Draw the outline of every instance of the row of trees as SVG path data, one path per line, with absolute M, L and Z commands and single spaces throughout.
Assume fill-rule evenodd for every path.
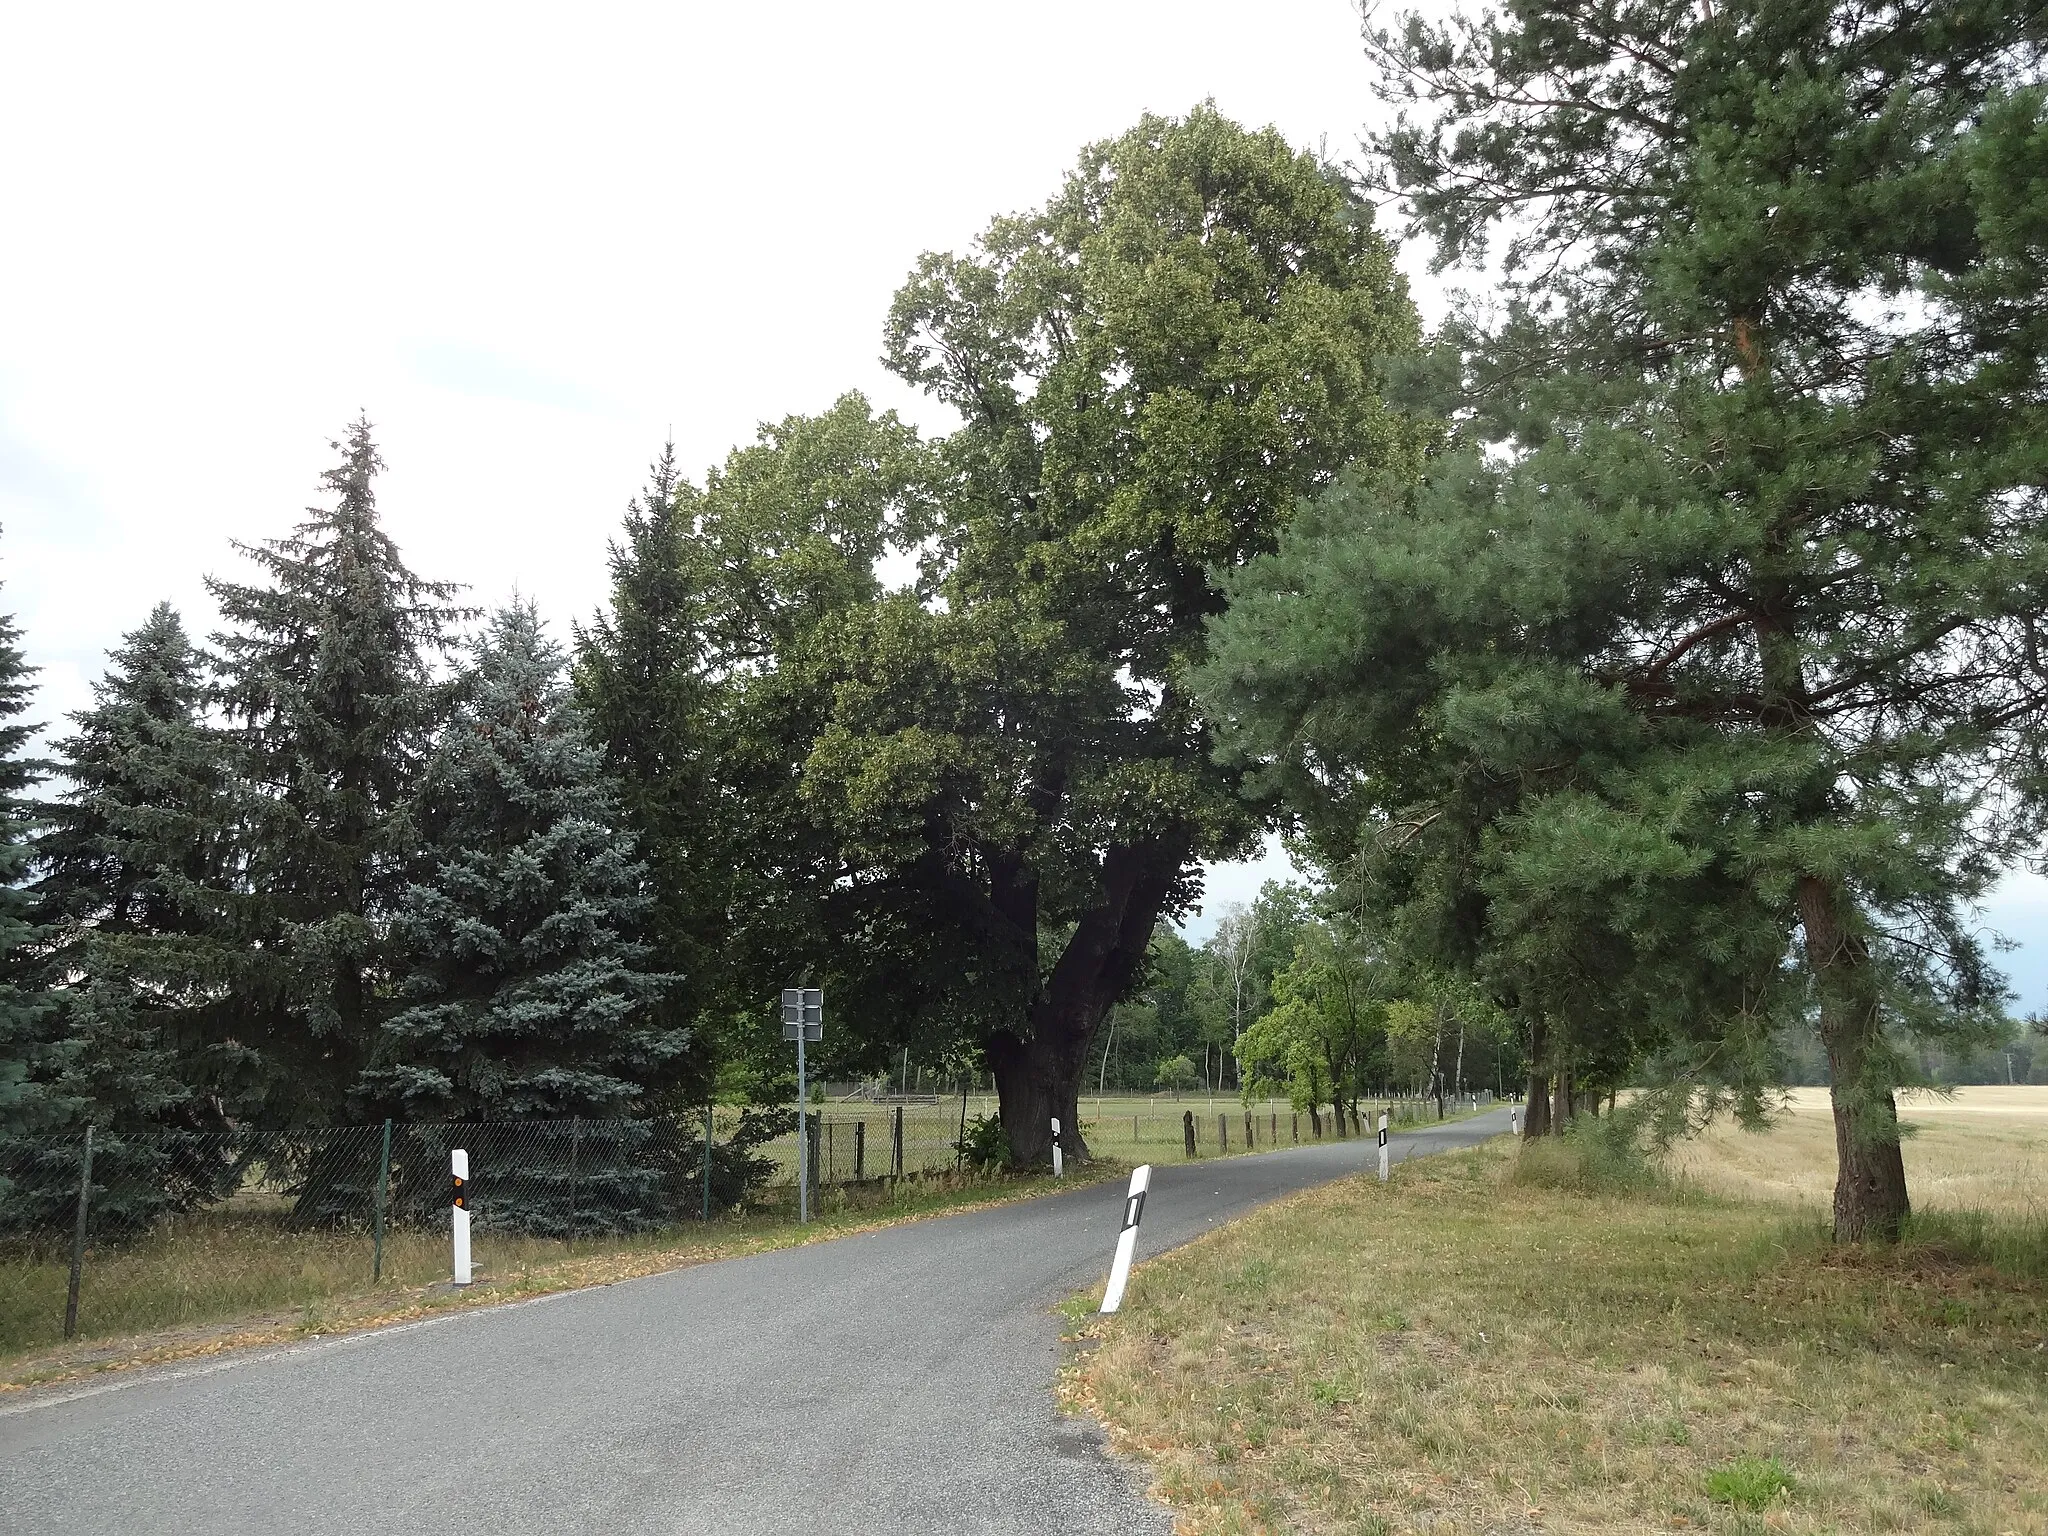
M 690 1022 L 667 1005 L 678 978 L 660 969 L 647 942 L 648 881 L 616 790 L 565 679 L 567 657 L 524 602 L 497 613 L 456 653 L 453 589 L 414 578 L 376 522 L 373 480 L 380 467 L 367 423 L 356 423 L 324 483 L 332 498 L 286 538 L 246 549 L 263 580 L 211 584 L 229 627 L 202 649 L 166 604 L 126 638 L 49 765 L 26 757 L 28 678 L 12 633 L 0 658 L 12 862 L 0 1032 L 1 1130 L 16 1136 L 72 1130 L 88 1117 L 104 1127 L 209 1133 L 235 1126 L 295 1128 L 374 1118 L 619 1117 L 697 1089 Z M 41 775 L 59 775 L 55 798 L 30 798 Z
M 1471 1087 L 1518 1088 L 1523 1055 L 1502 1014 L 1477 990 L 1454 979 L 1402 969 L 1358 919 L 1302 885 L 1268 882 L 1254 903 L 1225 907 L 1207 941 L 1197 949 L 1164 923 L 1154 935 L 1144 979 L 1134 994 L 1111 1009 L 1096 1045 L 1093 1085 L 1127 1089 L 1285 1096 L 1312 1115 L 1385 1092 L 1446 1098 Z
M 1788 1032 L 1817 1029 L 1837 1110 L 1840 1236 L 1889 1235 L 1908 1209 L 1893 1090 L 1915 1077 L 1915 1037 L 1982 1044 L 2008 1027 L 1970 910 L 2000 870 L 2039 851 L 2048 673 L 2041 664 L 2047 235 L 2040 16 L 1994 0 L 1676 5 L 1653 0 L 1514 1 L 1497 15 L 1369 32 L 1382 89 L 1406 114 L 1374 143 L 1366 181 L 1203 108 L 1092 147 L 1046 206 L 993 224 L 966 254 L 923 257 L 888 312 L 885 363 L 961 419 L 933 440 L 856 396 L 768 427 L 694 484 L 662 458 L 612 554 L 612 602 L 576 641 L 576 703 L 532 691 L 589 826 L 540 849 L 447 786 L 502 775 L 521 728 L 482 676 L 515 652 L 552 678 L 531 618 L 507 617 L 453 689 L 433 663 L 462 619 L 448 590 L 411 578 L 369 518 L 366 428 L 332 479 L 338 509 L 257 554 L 271 584 L 216 587 L 229 627 L 151 793 L 208 807 L 184 834 L 158 801 L 134 907 L 108 864 L 66 909 L 56 867 L 9 895 L 9 976 L 5 1091 L 19 1110 L 100 1017 L 144 1019 L 135 1048 L 187 1053 L 224 1113 L 325 1116 L 472 1090 L 454 1024 L 533 1047 L 504 1053 L 504 1111 L 784 1091 L 773 991 L 807 980 L 832 994 L 827 1070 L 879 1077 L 912 1056 L 991 1070 L 1013 1159 L 1046 1161 L 1050 1127 L 1143 1027 L 1221 1078 L 1343 1106 L 1371 1081 L 1456 1079 L 1458 1042 L 1506 1040 L 1526 1067 L 1534 1135 L 1628 1081 L 1673 1120 L 1725 1102 L 1752 1116 L 1785 1073 Z M 1324 890 L 1257 967 L 1227 938 L 1196 957 L 1158 933 L 1198 896 L 1201 861 L 1243 855 L 1274 824 L 1291 830 Z M 1370 200 L 1375 191 L 1493 287 L 1425 342 Z M 549 869 L 585 871 L 601 892 L 572 920 L 536 898 Z M 875 573 L 885 554 L 912 557 L 916 581 L 889 591 Z M 531 919 L 537 950 L 477 937 Z

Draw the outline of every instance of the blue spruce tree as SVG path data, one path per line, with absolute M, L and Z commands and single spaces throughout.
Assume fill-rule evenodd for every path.
M 654 1225 L 684 1198 L 683 1177 L 655 1154 L 646 1121 L 690 1070 L 690 1029 L 666 1004 L 678 978 L 652 969 L 641 933 L 652 899 L 618 800 L 564 679 L 565 653 L 546 636 L 533 605 L 517 601 L 492 619 L 460 684 L 461 701 L 426 772 L 417 810 L 432 872 L 406 892 L 393 919 L 393 937 L 403 958 L 400 1010 L 387 1020 L 362 1088 L 379 1109 L 407 1119 L 486 1122 L 467 1137 L 480 1195 L 492 1218 L 542 1232 Z M 439 1198 L 440 1169 L 432 1168 L 421 1185 Z

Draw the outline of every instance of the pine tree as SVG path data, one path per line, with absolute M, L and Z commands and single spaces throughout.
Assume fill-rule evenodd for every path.
M 731 826 L 715 786 L 719 692 L 710 670 L 706 631 L 709 615 L 698 567 L 704 556 L 693 532 L 700 494 L 677 472 L 672 441 L 651 468 L 647 488 L 627 507 L 622 540 L 610 545 L 611 603 L 578 636 L 574 679 L 589 731 L 620 794 L 623 813 L 648 870 L 652 906 L 644 928 L 655 968 L 679 978 L 667 1005 L 694 1030 L 691 1098 L 703 1098 L 716 1071 L 715 1023 L 735 1010 L 729 995 Z
M 79 1085 L 101 1127 L 168 1123 L 217 1127 L 221 1122 L 204 1045 L 237 954 L 222 919 L 231 843 L 234 788 L 224 740 L 202 718 L 207 684 L 203 657 L 190 641 L 176 611 L 165 602 L 114 651 L 91 708 L 74 715 L 75 733 L 57 743 L 60 770 L 69 786 L 49 808 L 50 829 L 37 845 L 38 893 L 56 930 L 54 973 L 63 978 L 81 1051 Z
M 563 679 L 564 653 L 546 637 L 533 605 L 517 603 L 494 616 L 462 679 L 463 698 L 426 775 L 420 806 L 433 871 L 409 889 L 394 919 L 394 937 L 405 957 L 404 1010 L 388 1021 L 363 1089 L 381 1107 L 408 1118 L 495 1122 L 548 1121 L 550 1126 L 479 1132 L 490 1145 L 492 1219 L 548 1232 L 653 1225 L 665 1219 L 663 1152 L 644 1124 L 690 1072 L 691 1032 L 667 1002 L 678 978 L 650 968 L 640 932 L 652 902 L 614 788 Z
M 163 1213 L 217 1195 L 236 1166 L 220 1089 L 232 1075 L 234 1053 L 208 1047 L 241 950 L 224 918 L 235 791 L 224 740 L 204 722 L 205 665 L 172 607 L 161 604 L 114 652 L 92 707 L 73 716 L 74 733 L 57 743 L 58 769 L 69 786 L 48 806 L 49 829 L 36 845 L 37 891 L 51 925 L 49 973 L 64 1009 L 70 1052 L 60 1087 L 95 1130 L 95 1231 L 136 1230 Z
M 31 703 L 33 669 L 26 662 L 20 646 L 20 632 L 10 616 L 0 616 L 0 1137 L 17 1137 L 64 1128 L 77 1106 L 57 1085 L 74 1053 L 62 1036 L 58 1010 L 46 990 L 47 968 L 41 952 L 49 937 L 38 898 L 25 884 L 44 809 L 30 793 L 46 777 L 49 765 L 27 751 L 37 727 L 20 719 Z M 7 1192 L 0 1177 L 0 1202 Z
M 662 1005 L 676 977 L 647 968 L 648 946 L 637 936 L 650 908 L 645 866 L 638 861 L 614 788 L 562 678 L 565 656 L 545 635 L 533 605 L 519 602 L 495 615 L 463 679 L 464 696 L 429 770 L 420 801 L 432 872 L 406 892 L 393 926 L 407 962 L 404 1010 L 384 1024 L 378 1060 L 364 1081 L 391 1108 L 413 1118 L 495 1119 L 626 1116 L 654 1109 L 688 1063 L 689 1030 Z
M 1429 114 L 1381 137 L 1389 183 L 1447 260 L 1476 258 L 1503 228 L 1508 287 L 1500 320 L 1453 325 L 1461 439 L 1421 484 L 1363 478 L 1331 495 L 1238 584 L 1202 686 L 1210 704 L 1302 803 L 1350 819 L 1402 911 L 1460 944 L 1528 1023 L 1532 1056 L 1568 1113 L 1575 1055 L 1598 1067 L 1673 1051 L 1692 1068 L 1753 1078 L 1773 1023 L 1811 1004 L 1827 1047 L 1837 1131 L 1836 1235 L 1847 1240 L 1895 1235 L 1908 1207 L 1893 1088 L 1913 1079 L 1904 1034 L 1976 1031 L 1997 1015 L 1998 991 L 1968 917 L 2001 862 L 2031 848 L 2048 700 L 2037 639 L 2048 581 L 2044 409 L 2043 16 L 1995 1 L 1668 4 L 1517 0 L 1500 11 L 1372 33 L 1388 94 Z
M 249 944 L 232 989 L 231 1038 L 251 1054 L 247 1111 L 273 1124 L 323 1123 L 342 1114 L 378 1034 L 390 977 L 382 924 L 413 872 L 418 845 L 409 803 L 446 701 L 431 668 L 464 612 L 450 605 L 455 588 L 415 577 L 378 521 L 372 480 L 383 467 L 364 418 L 335 446 L 343 458 L 322 477 L 334 505 L 312 509 L 290 537 L 238 548 L 269 578 L 265 585 L 208 580 L 230 629 L 216 638 L 223 674 L 218 698 L 235 733 L 239 772 L 254 793 L 236 858 L 244 900 L 236 922 Z

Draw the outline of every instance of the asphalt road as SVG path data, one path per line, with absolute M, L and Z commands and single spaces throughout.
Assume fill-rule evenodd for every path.
M 517 1304 L 0 1401 L 0 1532 L 38 1533 L 492 1533 L 928 1533 L 1167 1533 L 1171 1522 L 1142 1498 L 1141 1478 L 1105 1455 L 1092 1425 L 1058 1415 L 1050 1391 L 1060 1354 L 1056 1301 L 1104 1277 L 1122 1212 L 1120 1183 Z M 1143 1259 L 1280 1195 L 1370 1166 L 1371 1137 L 1155 1170 L 1132 1288 L 1143 1287 Z M 1506 1110 L 1392 1139 L 1397 1159 L 1473 1144 L 1507 1128 Z

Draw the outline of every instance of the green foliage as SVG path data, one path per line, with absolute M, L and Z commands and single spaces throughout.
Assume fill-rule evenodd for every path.
M 1383 966 L 1357 931 L 1341 921 L 1305 925 L 1293 958 L 1274 980 L 1277 1007 L 1249 1027 L 1238 1041 L 1237 1052 L 1248 1094 L 1276 1088 L 1287 1093 L 1298 1109 L 1330 1102 L 1338 1111 L 1340 1131 L 1345 1112 L 1356 1121 L 1358 1100 L 1385 1059 L 1387 1007 Z
M 43 779 L 48 766 L 26 752 L 36 727 L 20 719 L 32 698 L 32 675 L 19 646 L 19 631 L 11 618 L 0 617 L 0 1136 L 46 1130 L 68 1118 L 72 1102 L 54 1085 L 69 1064 L 72 1052 L 62 1035 L 54 1003 L 42 990 L 44 976 L 36 950 L 47 938 L 38 901 L 23 885 L 42 811 L 29 792 Z
M 1010 1165 L 1011 1159 L 1009 1142 L 1003 1130 L 1000 1110 L 991 1115 L 974 1117 L 967 1125 L 964 1134 L 955 1143 L 955 1149 L 968 1166 L 979 1172 L 994 1172 Z
M 1789 1495 L 1797 1484 L 1795 1478 L 1776 1456 L 1743 1455 L 1707 1474 L 1704 1489 L 1710 1498 L 1749 1511 L 1761 1511 L 1776 1500 Z
M 96 1124 L 218 1130 L 223 1125 L 211 1094 L 213 1061 L 202 1045 L 220 1003 L 219 979 L 233 972 L 237 950 L 220 917 L 218 893 L 228 878 L 237 795 L 226 744 L 204 719 L 205 663 L 169 604 L 161 604 L 111 654 L 92 707 L 73 716 L 74 732 L 56 744 L 66 788 L 49 808 L 49 829 L 36 845 L 37 891 L 55 927 L 51 971 L 61 982 L 77 1053 L 68 1077 Z
M 745 990 L 732 972 L 732 892 L 746 832 L 719 811 L 719 756 L 726 746 L 710 628 L 715 599 L 695 533 L 702 497 L 677 471 L 671 442 L 651 468 L 647 486 L 627 509 L 621 538 L 610 546 L 611 603 L 577 637 L 575 683 L 590 739 L 599 746 L 647 875 L 651 906 L 645 926 L 651 968 L 675 978 L 667 1003 L 692 1029 L 690 1073 L 700 1099 L 718 1074 L 719 1058 L 742 1054 L 719 1041 Z
M 1177 1094 L 1187 1091 L 1195 1085 L 1197 1078 L 1195 1065 L 1186 1054 L 1176 1054 L 1160 1061 L 1155 1069 L 1154 1084 L 1158 1089 Z
M 208 579 L 229 628 L 216 638 L 222 670 L 217 699 L 232 728 L 236 770 L 248 790 L 231 858 L 234 886 L 223 895 L 237 939 L 235 971 L 209 1043 L 234 1062 L 235 1078 L 221 1085 L 235 1111 L 275 1124 L 322 1123 L 341 1115 L 388 1012 L 392 971 L 385 924 L 412 874 L 418 847 L 410 800 L 446 704 L 431 668 L 463 612 L 451 606 L 454 588 L 413 576 L 379 523 L 372 482 L 382 467 L 367 420 L 357 420 L 336 448 L 342 459 L 321 478 L 334 504 L 313 509 L 290 536 L 239 548 L 267 580 L 260 585 Z
M 1247 133 L 1205 107 L 1180 122 L 1148 118 L 1124 137 L 1091 147 L 1058 196 L 1037 212 L 995 222 L 969 255 L 928 255 L 895 300 L 886 343 L 891 368 L 961 412 L 963 425 L 935 449 L 931 521 L 919 589 L 871 604 L 836 639 L 829 720 L 805 766 L 805 792 L 848 857 L 861 904 L 845 927 L 915 932 L 920 953 L 959 959 L 957 995 L 922 1004 L 972 1014 L 1006 1104 L 1033 1083 L 1054 1083 L 1052 1111 L 1066 1119 L 1101 1018 L 1139 979 L 1155 920 L 1193 898 L 1192 862 L 1243 850 L 1257 825 L 1210 757 L 1206 728 L 1178 681 L 1220 599 L 1209 574 L 1266 546 L 1296 500 L 1360 454 L 1377 463 L 1412 455 L 1406 430 L 1379 398 L 1380 359 L 1413 337 L 1413 315 L 1365 207 L 1334 172 L 1268 133 Z M 1010 1116 L 1020 1158 L 1046 1157 L 1043 1105 Z M 1062 940 L 1041 957 L 1041 934 Z
M 1458 429 L 1422 479 L 1359 473 L 1305 514 L 1276 553 L 1236 577 L 1199 685 L 1239 749 L 1306 817 L 1331 868 L 1354 867 L 1402 952 L 1470 972 L 1516 1015 L 1540 1071 L 1600 1080 L 1637 1065 L 1746 1089 L 1774 1075 L 1773 1028 L 1815 1001 L 1859 1174 L 1844 1181 L 1844 1235 L 1894 1229 L 1905 1202 L 1890 1087 L 1907 1078 L 1899 1031 L 1987 1032 L 2000 996 L 1966 915 L 2002 862 L 2031 846 L 2036 802 L 2027 786 L 2048 698 L 2029 659 L 2048 562 L 2041 515 L 2043 375 L 2033 205 L 2041 20 L 1966 0 L 1903 12 L 1850 0 L 1830 5 L 1520 7 L 1440 24 L 1413 18 L 1371 36 L 1387 92 L 1428 112 L 1381 137 L 1390 183 L 1446 260 L 1474 257 L 1504 228 L 1510 277 L 1497 319 L 1461 316 L 1412 382 Z M 1804 971 L 1782 963 L 1797 934 Z
M 381 1112 L 418 1120 L 616 1119 L 647 1114 L 677 1082 L 687 1057 L 689 1030 L 663 1007 L 673 977 L 647 969 L 647 948 L 635 935 L 646 914 L 645 877 L 604 769 L 562 680 L 563 652 L 547 638 L 532 604 L 519 602 L 495 615 L 459 682 L 459 705 L 422 780 L 417 814 L 429 867 L 397 904 L 391 927 L 405 1006 L 385 1022 L 362 1088 Z
M 1672 1186 L 1640 1133 L 1641 1125 L 1622 1116 L 1575 1119 L 1561 1137 L 1525 1142 L 1518 1150 L 1511 1178 L 1519 1185 L 1585 1194 L 1669 1194 Z

